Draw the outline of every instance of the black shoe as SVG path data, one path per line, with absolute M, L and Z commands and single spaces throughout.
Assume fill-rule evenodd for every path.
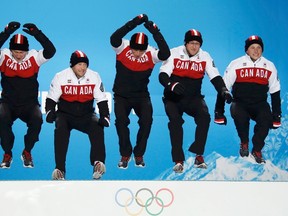
M 123 169 L 127 169 L 128 167 L 128 163 L 129 163 L 131 159 L 129 155 L 128 157 L 122 156 L 118 164 L 118 168 Z
M 248 157 L 249 156 L 249 152 L 248 143 L 242 143 L 240 144 L 240 148 L 239 152 L 241 157 Z
M 252 155 L 257 163 L 260 164 L 266 163 L 267 162 L 263 159 L 261 151 L 252 151 Z
M 198 168 L 201 168 L 206 169 L 207 167 L 207 165 L 204 161 L 204 159 L 202 155 L 197 155 L 195 159 L 194 166 Z
M 138 167 L 144 168 L 145 167 L 145 163 L 143 157 L 142 156 L 139 156 L 134 158 L 135 160 L 135 166 Z
M 12 156 L 9 154 L 4 154 L 2 162 L 0 165 L 0 168 L 6 169 L 4 168 L 8 169 L 10 168 L 12 161 Z
M 27 168 L 33 168 L 34 166 L 32 157 L 31 153 L 25 150 L 22 152 L 21 158 L 23 162 L 23 166 Z

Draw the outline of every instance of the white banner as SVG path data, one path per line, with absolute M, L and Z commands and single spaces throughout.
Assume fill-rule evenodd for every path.
M 0 186 L 1 194 L 0 199 L 1 207 L 1 215 L 16 216 L 100 216 L 155 215 L 172 216 L 178 215 L 183 216 L 205 215 L 206 216 L 231 216 L 256 215 L 267 216 L 265 215 L 286 216 L 288 213 L 286 195 L 287 195 L 288 183 L 284 182 L 245 182 L 179 181 L 1 181 Z

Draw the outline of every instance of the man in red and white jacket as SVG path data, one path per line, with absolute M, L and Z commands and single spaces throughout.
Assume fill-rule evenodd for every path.
M 161 84 L 165 87 L 163 101 L 165 106 L 165 110 L 169 120 L 168 126 L 170 134 L 170 138 L 172 147 L 172 159 L 175 164 L 173 170 L 177 173 L 183 173 L 185 157 L 182 146 L 183 144 L 183 130 L 182 126 L 184 123 L 182 116 L 185 113 L 194 118 L 196 124 L 195 139 L 193 143 L 189 146 L 189 151 L 196 154 L 194 165 L 198 168 L 205 168 L 207 167 L 203 157 L 211 118 L 204 97 L 201 93 L 202 85 L 202 81 L 206 73 L 216 89 L 229 104 L 232 98 L 226 88 L 222 78 L 219 73 L 218 69 L 215 67 L 214 62 L 209 53 L 201 49 L 203 41 L 201 33 L 195 29 L 191 29 L 186 32 L 184 38 L 184 45 L 179 46 L 171 49 L 171 55 L 167 61 L 164 61 L 160 69 L 159 80 Z
M 152 124 L 153 109 L 148 89 L 149 79 L 156 63 L 166 60 L 170 55 L 170 50 L 162 34 L 156 24 L 148 19 L 147 15 L 141 14 L 126 23 L 118 29 L 111 35 L 110 40 L 113 49 L 116 53 L 116 74 L 113 87 L 114 97 L 114 107 L 116 119 L 115 124 L 119 140 L 119 149 L 121 158 L 117 166 L 122 169 L 127 169 L 132 154 L 134 154 L 135 164 L 138 167 L 145 167 L 144 156 Z M 139 129 L 137 133 L 136 145 L 132 146 L 130 138 L 130 132 L 128 127 L 130 123 L 129 115 L 132 109 L 134 110 L 138 118 Z M 138 26 L 144 24 L 145 28 L 151 33 L 159 49 L 157 49 L 149 45 L 147 35 L 141 32 L 133 34 L 130 40 L 124 39 L 123 37 Z
M 280 83 L 275 65 L 264 57 L 262 55 L 264 49 L 264 45 L 261 37 L 252 34 L 245 42 L 245 49 L 246 55 L 233 60 L 228 66 L 223 77 L 225 84 L 229 90 L 232 88 L 233 101 L 230 108 L 231 116 L 234 120 L 234 123 L 240 139 L 240 155 L 246 158 L 249 154 L 249 130 L 250 120 L 255 121 L 254 132 L 252 139 L 253 146 L 251 154 L 252 154 L 258 164 L 265 163 L 261 151 L 265 144 L 265 139 L 267 136 L 270 128 L 276 129 L 281 126 L 281 110 L 280 87 Z M 224 114 L 224 104 L 221 97 L 217 97 L 215 108 L 215 123 L 220 124 L 226 124 L 226 118 Z M 268 102 L 267 101 L 267 94 L 269 91 L 271 98 L 272 112 Z
M 27 23 L 23 25 L 23 31 L 32 36 L 42 45 L 43 49 L 38 51 L 34 49 L 29 50 L 29 45 L 27 37 L 21 34 L 16 34 L 11 37 L 9 45 L 9 49 L 5 48 L 0 51 L 0 61 L 1 81 L 2 91 L 0 105 L 0 135 L 1 145 L 4 151 L 4 156 L 0 168 L 10 168 L 12 160 L 12 150 L 14 143 L 15 136 L 12 130 L 12 126 L 15 120 L 19 119 L 27 124 L 27 132 L 24 137 L 24 149 L 21 156 L 23 162 L 23 166 L 29 168 L 33 168 L 34 165 L 31 152 L 34 147 L 35 143 L 39 140 L 39 136 L 43 122 L 40 107 L 38 100 L 38 93 L 39 89 L 38 76 L 41 65 L 43 64 L 53 57 L 56 51 L 55 47 L 50 40 L 46 37 L 42 31 L 37 28 L 35 24 L 31 23 Z M 0 48 L 10 36 L 13 33 L 20 27 L 20 23 L 13 21 L 7 25 L 3 32 L 0 33 Z
M 110 123 L 108 103 L 103 84 L 99 74 L 96 72 L 88 68 L 89 64 L 89 60 L 85 53 L 79 50 L 73 52 L 70 59 L 70 67 L 56 74 L 52 81 L 46 100 L 46 121 L 52 124 L 55 120 L 54 142 L 56 167 L 52 174 L 52 179 L 57 180 L 64 180 L 65 178 L 66 169 L 65 165 L 71 129 L 75 129 L 87 134 L 89 138 L 91 146 L 90 153 L 90 161 L 93 168 L 93 179 L 100 179 L 105 172 L 105 159 L 106 155 L 104 139 L 104 127 L 109 127 Z M 95 100 L 99 109 L 100 119 L 96 116 L 94 106 L 94 100 Z M 57 104 L 57 112 L 55 108 Z

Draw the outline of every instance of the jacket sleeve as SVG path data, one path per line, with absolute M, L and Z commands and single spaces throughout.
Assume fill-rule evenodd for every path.
M 117 47 L 116 48 L 120 46 L 122 42 L 122 38 L 129 32 L 134 29 L 137 25 L 133 20 L 130 20 L 121 27 L 118 29 L 111 35 L 110 39 L 110 43 L 113 47 Z
M 51 111 L 55 111 L 56 103 L 55 101 L 49 98 L 46 98 L 45 110 L 46 114 L 47 112 L 53 110 Z
M 217 112 L 223 114 L 225 113 L 225 100 L 222 95 L 218 93 L 217 95 L 217 99 L 216 100 L 214 112 Z
M 97 104 L 99 111 L 100 117 L 109 117 L 109 114 L 108 101 L 100 101 L 102 102 L 98 102 Z
M 282 111 L 281 113 L 281 106 L 280 91 L 278 91 L 272 94 L 271 95 L 271 99 L 272 113 L 276 115 L 281 115 Z
M 221 76 L 220 75 L 215 77 L 211 80 L 211 82 L 218 93 L 222 94 L 224 90 L 225 91 L 228 91 L 223 80 Z
M 39 33 L 34 36 L 35 38 L 42 46 L 44 48 L 43 53 L 44 58 L 49 59 L 53 57 L 56 52 L 56 49 L 52 42 L 49 40 L 43 32 L 39 30 Z
M 6 33 L 3 31 L 0 33 L 0 49 L 2 47 L 5 42 L 6 42 L 10 35 Z
M 158 46 L 159 50 L 158 54 L 158 58 L 163 61 L 167 60 L 170 56 L 170 50 L 168 45 L 161 32 L 157 32 L 157 33 L 153 35 L 153 37 Z
M 159 82 L 165 87 L 168 86 L 168 85 L 170 81 L 169 75 L 168 74 L 164 72 L 160 72 L 158 78 L 159 78 Z

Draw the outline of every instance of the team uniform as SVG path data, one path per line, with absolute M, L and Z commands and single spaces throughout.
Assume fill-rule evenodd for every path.
M 16 107 L 25 105 L 30 104 L 38 104 L 38 92 L 39 84 L 37 80 L 39 70 L 41 65 L 48 61 L 43 55 L 43 50 L 37 51 L 33 49 L 29 51 L 23 61 L 19 63 L 14 59 L 11 53 L 11 49 L 6 49 L 1 50 L 0 57 L 1 84 L 2 86 L 2 102 L 11 104 L 11 105 Z
M 175 162 L 179 161 L 180 162 L 185 161 L 185 158 L 182 146 L 183 144 L 183 127 L 184 121 L 182 117 L 183 113 L 186 113 L 191 116 L 194 117 L 196 125 L 195 140 L 188 150 L 198 155 L 203 155 L 211 118 L 204 97 L 201 92 L 202 81 L 206 72 L 210 80 L 217 78 L 220 76 L 218 69 L 214 65 L 213 60 L 209 54 L 200 48 L 198 53 L 190 58 L 187 52 L 186 47 L 183 45 L 178 47 L 171 49 L 171 55 L 169 59 L 163 63 L 160 69 L 160 73 L 167 73 L 170 78 L 170 81 L 176 83 L 180 83 L 186 88 L 182 95 L 178 95 L 171 91 L 164 91 L 163 101 L 165 106 L 165 110 L 169 120 L 168 126 L 170 134 L 172 149 L 172 160 Z
M 54 56 L 56 50 L 54 46 L 48 38 L 33 24 L 26 24 L 23 26 L 29 28 L 23 30 L 34 36 L 40 43 L 44 49 L 37 51 L 33 49 L 29 50 L 29 46 L 27 38 L 23 35 L 19 34 L 14 35 L 11 39 L 9 49 L 3 48 L 0 53 L 0 61 L 1 81 L 2 91 L 0 103 L 0 131 L 1 145 L 5 153 L 4 158 L 0 166 L 2 168 L 9 168 L 12 161 L 12 150 L 14 143 L 15 136 L 12 130 L 12 126 L 14 122 L 18 118 L 27 124 L 28 129 L 24 137 L 24 149 L 22 154 L 23 166 L 32 168 L 34 165 L 32 160 L 31 151 L 36 143 L 39 139 L 39 135 L 43 121 L 38 98 L 39 84 L 37 80 L 40 66 L 45 63 Z M 0 33 L 0 42 L 1 46 L 10 35 L 4 32 Z M 21 60 L 16 59 L 12 54 L 16 50 L 17 52 L 21 51 L 25 57 Z M 16 25 L 20 26 L 20 24 L 16 22 L 11 22 L 10 24 Z
M 141 98 L 150 96 L 147 86 L 149 82 L 149 78 L 156 63 L 162 61 L 158 57 L 159 50 L 155 48 L 148 45 L 148 47 L 146 51 L 140 59 L 135 59 L 132 54 L 129 44 L 129 40 L 122 39 L 122 44 L 118 47 L 113 47 L 113 49 L 116 53 L 117 57 L 116 58 L 116 71 L 117 71 L 113 88 L 113 91 L 118 95 L 123 97 L 132 98 L 136 98 L 140 97 Z
M 57 105 L 57 115 L 54 134 L 54 145 L 56 168 L 65 173 L 66 171 L 65 162 L 66 164 L 66 158 L 69 142 L 70 133 L 73 128 L 87 134 L 91 143 L 90 156 L 90 161 L 92 166 L 95 165 L 95 161 L 100 161 L 104 163 L 106 157 L 104 139 L 104 127 L 98 124 L 98 118 L 94 111 L 94 98 L 102 115 L 103 111 L 98 105 L 104 103 L 106 108 L 105 115 L 109 115 L 107 102 L 108 100 L 105 93 L 101 79 L 98 73 L 93 71 L 88 68 L 84 76 L 80 78 L 77 78 L 71 67 L 64 70 L 56 74 L 51 83 L 50 89 L 47 96 L 47 99 L 50 104 L 52 99 Z M 52 110 L 51 105 L 47 105 L 46 111 Z
M 169 48 L 158 28 L 152 21 L 148 21 L 147 15 L 139 15 L 114 32 L 110 39 L 112 47 L 116 54 L 116 74 L 113 87 L 114 97 L 114 109 L 116 118 L 115 123 L 117 132 L 119 139 L 119 149 L 121 157 L 118 167 L 126 169 L 132 153 L 134 154 L 136 166 L 144 167 L 145 165 L 143 158 L 147 146 L 147 142 L 151 130 L 153 109 L 148 88 L 149 78 L 156 63 L 167 59 L 170 54 Z M 123 39 L 124 36 L 138 25 L 143 24 L 141 23 L 145 22 L 144 26 L 149 30 L 158 46 L 159 50 L 149 45 L 148 44 L 148 37 L 143 33 L 135 33 L 130 40 Z M 139 127 L 135 148 L 133 148 L 130 139 L 130 132 L 128 126 L 130 122 L 129 116 L 132 109 L 134 110 L 139 119 L 138 121 Z M 142 56 L 136 59 L 131 49 L 143 52 Z
M 249 139 L 249 118 L 255 120 L 256 124 L 254 130 L 254 134 L 252 138 L 253 146 L 253 151 L 260 152 L 264 146 L 266 137 L 272 125 L 272 118 L 270 106 L 267 101 L 267 93 L 273 94 L 280 91 L 280 83 L 277 75 L 277 71 L 273 63 L 262 56 L 257 61 L 253 62 L 249 56 L 245 55 L 231 62 L 227 68 L 223 77 L 225 83 L 228 89 L 232 89 L 233 98 L 233 102 L 230 108 L 232 118 L 233 118 L 241 143 L 248 143 Z M 276 113 L 281 114 L 281 108 L 279 103 L 274 103 L 273 112 Z M 280 97 L 278 100 L 280 102 Z
M 43 51 L 30 50 L 20 64 L 14 60 L 9 49 L 2 49 L 0 55 L 0 61 L 1 81 L 2 89 L 0 109 L 0 128 L 1 144 L 5 153 L 12 155 L 12 150 L 15 138 L 12 129 L 13 122 L 18 118 L 25 122 L 30 126 L 24 138 L 24 143 L 26 151 L 31 151 L 35 144 L 39 139 L 39 135 L 43 121 L 41 111 L 39 107 L 38 96 L 38 92 L 39 84 L 37 80 L 39 69 L 42 64 L 48 61 L 43 55 Z
M 139 132 L 138 130 L 136 145 L 133 150 L 134 156 L 143 156 L 146 149 L 147 141 L 150 133 L 152 122 L 152 118 L 153 110 L 148 89 L 149 78 L 156 63 L 160 61 L 157 55 L 159 51 L 149 45 L 143 56 L 139 59 L 135 59 L 131 54 L 131 51 L 128 40 L 123 39 L 123 42 L 121 46 L 117 48 L 113 48 L 117 54 L 116 71 L 117 71 L 113 88 L 115 104 L 116 126 L 117 132 L 119 136 L 120 152 L 121 156 L 130 156 L 132 153 L 132 145 L 130 139 L 128 125 L 130 121 L 128 117 L 133 107 L 136 114 L 139 118 Z

